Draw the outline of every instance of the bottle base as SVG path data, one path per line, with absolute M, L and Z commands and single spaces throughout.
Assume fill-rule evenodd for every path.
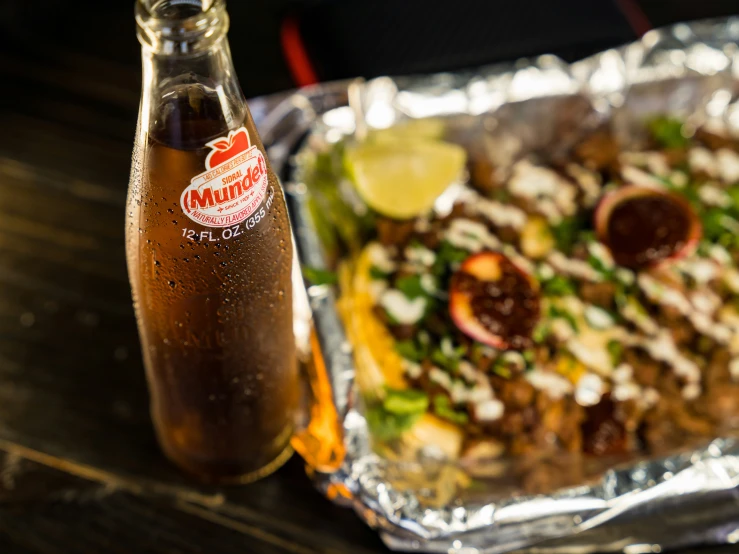
M 252 483 L 268 476 L 278 470 L 292 457 L 294 450 L 289 441 L 284 449 L 279 452 L 271 461 L 256 469 L 241 473 L 237 472 L 210 472 L 206 470 L 201 466 L 192 464 L 191 462 L 184 460 L 166 448 L 163 448 L 165 456 L 175 465 L 183 471 L 205 484 L 224 485 L 240 485 Z

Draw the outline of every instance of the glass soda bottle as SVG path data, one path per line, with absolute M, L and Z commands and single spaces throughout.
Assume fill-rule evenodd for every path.
M 127 202 L 126 245 L 129 275 L 150 391 L 152 416 L 165 455 L 182 468 L 209 481 L 247 482 L 268 474 L 289 458 L 297 396 L 297 377 L 292 315 L 291 265 L 293 260 L 290 228 L 281 186 L 273 173 L 234 72 L 226 36 L 229 21 L 223 0 L 139 0 L 136 6 L 137 34 L 142 46 L 143 87 Z

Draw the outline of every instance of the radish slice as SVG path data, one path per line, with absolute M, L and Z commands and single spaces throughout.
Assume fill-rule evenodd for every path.
M 468 257 L 451 279 L 449 303 L 451 317 L 458 328 L 473 339 L 498 349 L 523 349 L 531 345 L 531 334 L 540 316 L 540 305 L 537 282 L 502 254 L 493 252 L 482 252 Z
M 614 259 L 619 265 L 636 269 L 687 256 L 696 250 L 702 234 L 702 228 L 699 218 L 688 201 L 679 195 L 650 188 L 632 185 L 621 188 L 605 196 L 596 209 L 594 225 L 599 239 L 609 248 Z

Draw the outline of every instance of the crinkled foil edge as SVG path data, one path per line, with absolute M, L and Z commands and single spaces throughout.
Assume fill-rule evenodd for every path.
M 311 286 L 306 293 L 331 386 L 333 399 L 343 429 L 346 456 L 340 470 L 315 475 L 317 486 L 326 493 L 339 487 L 346 493 L 337 497 L 353 507 L 366 522 L 379 530 L 387 546 L 398 551 L 477 553 L 495 554 L 523 548 L 535 552 L 585 552 L 606 551 L 657 552 L 691 544 L 739 543 L 739 443 L 719 438 L 705 448 L 610 471 L 597 483 L 563 490 L 549 496 L 518 498 L 476 506 L 455 505 L 442 509 L 423 508 L 412 492 L 397 491 L 383 477 L 384 460 L 372 453 L 365 419 L 352 402 L 354 368 L 351 349 L 338 314 L 334 292 L 326 286 Z M 491 112 L 510 102 L 557 96 L 580 95 L 589 99 L 597 111 L 619 106 L 632 86 L 697 76 L 722 76 L 727 83 L 739 81 L 739 18 L 684 24 L 649 32 L 639 41 L 569 65 L 551 55 L 471 72 L 402 78 L 336 82 L 310 88 L 285 96 L 260 98 L 250 102 L 274 167 L 283 175 L 300 263 L 319 268 L 326 267 L 326 259 L 307 205 L 308 190 L 295 170 L 293 154 L 308 132 L 362 133 L 362 125 L 374 118 L 382 127 L 397 118 L 463 114 L 476 115 Z M 322 116 L 331 111 L 348 115 L 333 122 Z

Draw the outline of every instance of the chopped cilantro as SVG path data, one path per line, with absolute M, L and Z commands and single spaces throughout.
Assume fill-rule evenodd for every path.
M 574 295 L 576 291 L 574 282 L 571 280 L 561 275 L 555 275 L 554 277 L 543 282 L 542 289 L 545 296 L 563 296 Z
M 601 259 L 597 257 L 592 254 L 588 254 L 588 258 L 587 260 L 590 266 L 597 271 L 602 274 L 608 275 L 612 272 L 612 268 L 608 267 Z
M 407 414 L 396 414 L 389 412 L 381 405 L 376 405 L 367 409 L 366 414 L 366 419 L 369 427 L 373 435 L 378 439 L 382 441 L 388 441 L 398 438 L 404 432 L 410 429 L 418 420 L 422 416 L 422 412 Z
M 423 353 L 412 340 L 404 340 L 395 342 L 395 350 L 405 359 L 418 363 L 422 361 L 423 357 Z
M 383 407 L 388 412 L 397 415 L 402 415 L 424 413 L 428 409 L 429 403 L 428 395 L 423 391 L 411 389 L 402 390 L 388 389 L 386 391 L 387 395 L 383 402 Z
M 724 211 L 718 208 L 713 208 L 705 211 L 702 217 L 703 229 L 703 234 L 706 239 L 714 242 L 719 240 L 719 238 L 727 231 L 721 223 L 721 219 L 724 215 Z
M 611 360 L 613 367 L 617 366 L 621 362 L 623 354 L 623 346 L 620 342 L 615 340 L 608 341 L 607 347 Z
M 470 358 L 473 363 L 476 364 L 481 360 L 484 354 L 484 349 L 481 343 L 476 342 L 472 344 L 470 351 Z
M 375 266 L 371 266 L 369 272 L 371 278 L 377 280 L 383 280 L 387 278 L 389 274 L 381 270 L 377 267 Z
M 312 285 L 336 284 L 338 280 L 337 273 L 327 270 L 304 265 L 302 268 L 302 272 L 305 279 Z
M 509 379 L 513 376 L 510 368 L 506 366 L 505 361 L 500 356 L 495 362 L 492 367 L 493 372 L 497 375 L 505 379 Z
M 552 228 L 552 232 L 558 249 L 568 254 L 578 238 L 579 233 L 583 229 L 585 222 L 583 218 L 578 216 L 572 216 L 564 219 L 557 225 Z
M 706 354 L 710 353 L 714 346 L 713 342 L 708 336 L 703 335 L 698 338 L 697 347 L 698 351 L 702 353 Z
M 397 390 L 387 388 L 386 396 L 382 403 L 371 406 L 366 410 L 366 418 L 370 429 L 376 438 L 385 441 L 397 438 L 404 432 L 410 429 L 427 410 L 429 405 L 429 398 L 423 391 L 413 390 Z
M 428 296 L 421 284 L 421 279 L 420 275 L 411 275 L 398 278 L 395 283 L 395 287 L 403 293 L 409 300 L 413 300 L 419 297 Z
M 533 364 L 535 360 L 535 353 L 533 350 L 527 349 L 529 350 L 524 350 L 522 353 L 524 359 L 527 365 L 529 366 Z
M 581 231 L 578 236 L 578 239 L 583 242 L 589 243 L 598 241 L 595 231 L 589 230 L 585 231 Z
M 683 148 L 689 146 L 689 139 L 684 136 L 682 132 L 683 128 L 683 122 L 677 119 L 665 116 L 661 116 L 654 119 L 648 123 L 648 128 L 656 142 L 661 146 L 667 148 Z
M 733 186 L 726 190 L 732 201 L 732 206 L 731 208 L 734 213 L 739 215 L 739 186 Z
M 441 368 L 451 372 L 456 372 L 458 368 L 459 359 L 446 356 L 440 349 L 434 349 L 431 354 L 431 359 L 435 364 Z
M 464 412 L 454 410 L 448 397 L 442 394 L 437 394 L 433 399 L 433 408 L 435 413 L 440 417 L 448 420 L 454 423 L 461 425 L 468 423 L 469 419 L 468 414 Z
M 574 331 L 578 332 L 579 330 L 575 317 L 569 312 L 556 306 L 550 306 L 548 316 L 553 319 L 559 318 L 563 319 L 571 326 Z
M 535 343 L 540 344 L 544 342 L 549 335 L 551 331 L 549 324 L 545 322 L 540 322 L 534 329 L 532 335 L 532 339 Z
M 451 264 L 461 263 L 471 254 L 465 250 L 456 247 L 447 241 L 443 241 L 439 247 L 433 267 L 434 274 L 439 275 L 443 274 Z

